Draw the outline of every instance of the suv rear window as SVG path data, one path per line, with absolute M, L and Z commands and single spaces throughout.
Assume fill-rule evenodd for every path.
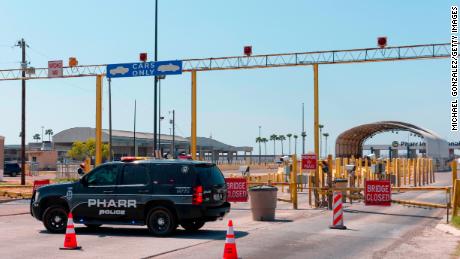
M 191 171 L 188 165 L 166 164 L 154 164 L 150 166 L 153 173 L 153 180 L 158 182 L 160 184 L 168 184 L 183 185 L 190 186 L 194 185 L 195 179 L 194 175 Z
M 221 185 L 225 184 L 225 180 L 220 170 L 217 166 L 209 164 L 196 164 L 195 167 L 195 172 L 196 172 L 201 183 L 201 184 L 208 185 Z

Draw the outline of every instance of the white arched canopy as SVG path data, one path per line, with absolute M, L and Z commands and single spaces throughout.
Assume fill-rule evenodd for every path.
M 337 157 L 349 157 L 353 156 L 358 157 L 362 157 L 362 147 L 364 142 L 370 137 L 378 133 L 396 130 L 402 130 L 411 132 L 423 136 L 426 146 L 427 156 L 440 159 L 446 159 L 449 157 L 448 150 L 448 142 L 432 131 L 407 123 L 395 121 L 382 121 L 360 125 L 345 131 L 339 135 L 336 141 L 336 147 L 335 152 Z

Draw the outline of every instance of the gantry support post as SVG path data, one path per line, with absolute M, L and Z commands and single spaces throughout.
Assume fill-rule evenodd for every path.
M 99 165 L 102 161 L 102 75 L 97 75 L 96 78 L 96 149 L 95 166 Z
M 191 72 L 192 79 L 191 77 L 192 82 L 191 89 L 191 155 L 193 160 L 196 160 L 197 146 L 197 126 L 196 121 L 197 117 L 196 116 L 197 110 L 197 106 L 196 97 L 197 99 L 196 92 L 196 69 Z
M 314 148 L 317 159 L 319 161 L 319 109 L 319 105 L 318 76 L 318 64 L 313 64 L 314 78 Z M 314 187 L 319 187 L 319 164 L 317 164 L 316 167 L 315 172 Z M 319 197 L 317 189 L 315 189 L 315 207 L 319 207 Z

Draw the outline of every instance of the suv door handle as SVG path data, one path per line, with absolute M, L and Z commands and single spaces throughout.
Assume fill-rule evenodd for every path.
M 142 193 L 147 193 L 151 190 L 140 190 L 137 192 Z
M 113 190 L 106 190 L 104 191 L 102 192 L 104 193 L 113 193 Z

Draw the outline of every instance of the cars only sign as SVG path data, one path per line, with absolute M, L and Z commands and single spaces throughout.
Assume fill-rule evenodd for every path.
M 247 182 L 246 178 L 227 178 L 225 179 L 227 186 L 227 201 L 230 202 L 247 202 L 248 198 L 248 193 Z
M 367 180 L 365 183 L 365 203 L 366 205 L 389 206 L 391 205 L 391 184 L 389 180 Z
M 172 75 L 181 74 L 182 72 L 182 61 L 178 60 L 173 60 L 169 61 L 146 62 L 134 63 L 112 64 L 107 65 L 106 69 L 107 73 L 106 74 L 107 78 L 133 77 L 146 76 Z

